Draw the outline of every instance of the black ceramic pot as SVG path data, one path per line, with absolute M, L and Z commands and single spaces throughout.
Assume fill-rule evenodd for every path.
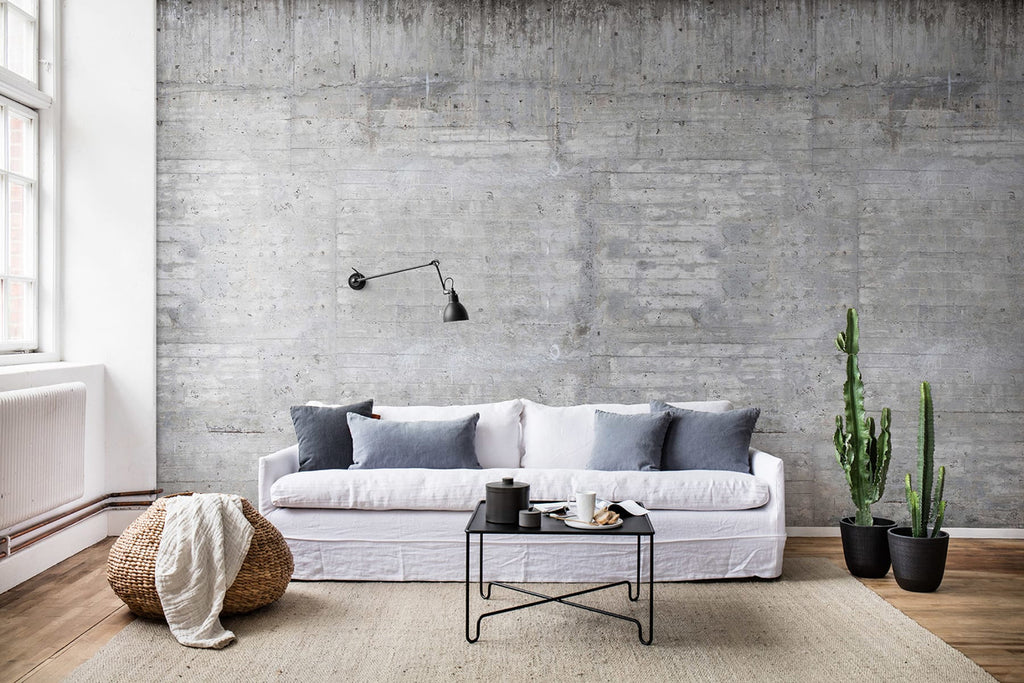
M 905 590 L 915 592 L 934 592 L 940 585 L 943 578 L 948 548 L 949 536 L 947 532 L 941 530 L 938 536 L 917 538 L 912 536 L 912 529 L 908 527 L 897 527 L 889 530 L 888 535 L 893 572 L 898 585 Z
M 852 575 L 864 578 L 882 578 L 888 573 L 890 565 L 890 555 L 888 531 L 897 525 L 893 520 L 882 518 L 873 518 L 873 526 L 857 526 L 853 517 L 842 518 L 840 524 L 843 549 L 847 567 Z
M 505 477 L 499 482 L 486 483 L 486 505 L 485 520 L 490 523 L 517 525 L 519 521 L 519 511 L 530 507 L 529 498 L 529 492 L 530 488 L 528 483 L 514 481 L 512 477 Z

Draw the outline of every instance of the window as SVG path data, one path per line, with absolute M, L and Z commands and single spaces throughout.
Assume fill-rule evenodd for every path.
M 2 5 L 3 37 L 4 41 L 3 60 L 1 66 L 33 83 L 37 83 L 38 46 L 37 37 L 37 23 L 38 9 L 36 0 L 6 0 Z
M 52 91 L 53 73 L 44 74 L 48 83 L 41 86 L 40 61 L 40 3 L 36 0 L 0 0 L 0 354 L 38 351 L 41 347 L 40 320 L 53 313 L 41 313 L 42 299 L 41 292 L 54 290 L 40 273 L 53 258 L 41 251 L 41 244 L 52 244 L 52 238 L 42 234 L 39 207 L 40 134 L 53 127 L 52 99 L 42 88 Z M 46 148 L 53 148 L 52 133 Z M 50 122 L 47 126 L 40 126 L 42 120 Z M 52 68 L 53 59 L 44 62 Z
M 0 98 L 0 135 L 3 139 L 0 148 L 0 203 L 5 209 L 0 216 L 2 223 L 4 264 L 0 269 L 0 305 L 3 343 L 0 350 L 34 350 L 37 345 L 35 318 L 38 285 L 36 274 L 37 257 L 36 252 L 37 234 L 35 216 L 35 114 L 6 98 Z

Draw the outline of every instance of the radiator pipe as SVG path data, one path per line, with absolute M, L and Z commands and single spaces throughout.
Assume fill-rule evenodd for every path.
M 0 557 L 8 557 L 71 526 L 108 509 L 122 507 L 132 507 L 144 505 L 148 505 L 153 501 L 116 501 L 110 499 L 133 496 L 155 496 L 163 492 L 162 488 L 148 490 L 110 493 L 79 505 L 62 513 L 53 516 L 0 538 Z M 21 537 L 61 521 L 66 520 L 62 523 L 12 548 L 13 541 Z M 90 510 L 72 519 L 67 518 L 89 508 L 98 505 L 97 509 Z

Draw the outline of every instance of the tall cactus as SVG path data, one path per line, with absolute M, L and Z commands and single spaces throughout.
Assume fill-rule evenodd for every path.
M 946 504 L 943 498 L 945 467 L 940 465 L 933 489 L 934 421 L 930 386 L 928 382 L 922 382 L 920 390 L 920 400 L 918 434 L 918 460 L 917 467 L 920 491 L 913 490 L 911 476 L 907 474 L 905 480 L 905 493 L 911 517 L 912 533 L 914 537 L 924 537 L 928 535 L 928 523 L 933 522 L 930 537 L 936 537 L 942 526 Z
M 891 439 L 890 435 L 891 415 L 889 408 L 883 408 L 881 415 L 880 432 L 876 439 L 874 419 L 867 415 L 864 404 L 864 388 L 858 362 L 859 342 L 859 329 L 857 311 L 851 307 L 847 313 L 847 328 L 835 339 L 838 349 L 847 354 L 846 379 L 843 389 L 845 408 L 845 424 L 842 416 L 836 416 L 836 428 L 834 439 L 837 461 L 844 470 L 853 501 L 856 506 L 855 525 L 870 526 L 874 523 L 870 506 L 882 498 L 891 454 Z

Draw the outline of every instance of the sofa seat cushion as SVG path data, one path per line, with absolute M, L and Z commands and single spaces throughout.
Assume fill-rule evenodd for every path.
M 630 499 L 643 502 L 649 509 L 716 511 L 754 509 L 769 502 L 769 483 L 750 474 L 724 471 L 692 470 L 668 472 L 609 471 L 556 469 L 495 469 L 479 470 L 386 469 L 366 470 L 329 470 L 293 473 L 280 478 L 271 487 L 271 500 L 276 507 L 377 510 L 472 510 L 485 496 L 485 484 L 507 477 L 530 484 L 530 495 L 532 500 L 564 500 L 578 490 L 595 490 L 600 498 L 616 501 Z

